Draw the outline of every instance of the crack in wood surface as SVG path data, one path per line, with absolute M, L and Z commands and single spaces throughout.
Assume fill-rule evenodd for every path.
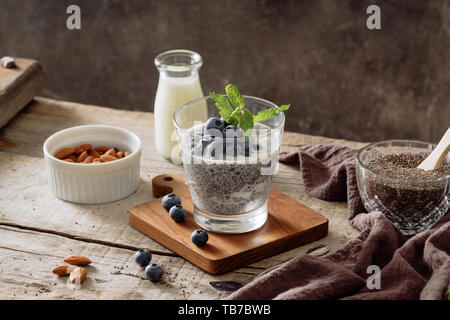
M 21 250 L 9 247 L 1 246 L 0 245 L 0 249 L 10 250 L 11 251 L 18 252 L 35 255 L 41 256 L 45 256 L 43 255 L 50 257 L 48 256 L 59 258 L 63 258 L 62 256 L 50 255 L 25 250 Z M 1 261 L 0 263 L 1 265 Z
M 0 222 L 0 226 L 13 227 L 22 230 L 44 233 L 65 237 L 67 238 L 84 242 L 97 244 L 111 247 L 129 250 L 136 251 L 142 248 L 129 245 L 121 244 L 105 241 L 78 236 L 67 233 L 57 231 L 53 230 L 34 227 L 25 226 L 13 223 Z M 179 257 L 179 255 L 172 253 L 164 252 L 162 251 L 150 250 L 152 254 L 164 256 Z

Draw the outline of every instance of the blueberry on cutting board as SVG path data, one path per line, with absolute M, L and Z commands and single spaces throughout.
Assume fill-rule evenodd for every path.
M 197 229 L 199 230 L 194 230 L 191 235 L 191 241 L 196 245 L 200 247 L 201 247 L 205 246 L 208 240 L 208 235 L 206 231 L 201 229 Z
M 184 221 L 185 220 L 186 212 L 184 208 L 180 205 L 176 205 L 172 207 L 171 207 L 169 211 L 169 214 L 171 218 L 175 221 L 179 223 Z
M 162 206 L 169 212 L 172 207 L 176 205 L 181 205 L 181 200 L 179 196 L 173 193 L 165 196 L 163 198 L 161 202 Z
M 141 249 L 136 252 L 134 256 L 135 262 L 141 266 L 142 267 L 147 267 L 150 262 L 152 258 L 150 251 L 143 249 Z

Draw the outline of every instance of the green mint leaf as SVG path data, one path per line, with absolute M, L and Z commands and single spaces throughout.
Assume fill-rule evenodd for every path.
M 214 92 L 210 92 L 210 96 L 215 102 L 215 104 L 219 110 L 219 112 L 223 119 L 231 124 L 230 120 L 229 122 L 232 112 L 233 114 L 233 109 L 228 100 L 225 96 L 218 94 Z
M 243 130 L 245 132 L 250 129 L 254 128 L 253 116 L 249 110 L 247 109 L 242 109 L 236 108 L 233 112 L 230 118 L 235 121 L 234 123 L 228 122 L 231 124 L 237 126 Z
M 279 107 L 275 107 L 258 112 L 254 117 L 253 115 L 253 121 L 256 122 L 260 122 L 268 120 L 273 118 L 277 116 L 280 112 L 285 111 L 289 109 L 290 105 L 283 105 Z
M 277 107 L 273 107 L 275 108 L 266 109 L 257 113 L 253 118 L 254 122 L 260 122 L 276 117 L 276 116 L 278 113 L 278 109 Z
M 235 108 L 229 119 L 230 121 L 227 120 L 228 123 L 235 126 L 239 126 L 240 120 L 242 116 L 242 112 L 243 113 L 241 109 Z
M 279 107 L 280 111 L 285 111 L 289 109 L 290 108 L 290 104 L 286 105 L 282 105 Z
M 228 84 L 225 89 L 226 93 L 232 104 L 238 108 L 243 109 L 245 105 L 245 103 L 244 99 L 237 86 L 232 84 Z
M 238 126 L 239 124 L 239 118 L 234 115 L 231 115 L 233 116 L 229 116 L 231 117 L 227 119 L 223 118 L 231 125 Z
M 243 112 L 241 117 L 239 120 L 239 127 L 245 132 L 250 129 L 253 129 L 254 127 L 253 115 L 251 113 L 248 109 L 243 109 Z

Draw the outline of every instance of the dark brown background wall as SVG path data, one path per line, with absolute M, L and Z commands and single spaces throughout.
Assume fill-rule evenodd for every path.
M 450 123 L 450 2 L 443 0 L 424 1 L 304 0 L 214 0 L 183 1 L 113 0 L 0 0 L 0 54 L 35 58 L 42 62 L 48 77 L 48 87 L 44 95 L 61 99 L 128 109 L 152 111 L 158 75 L 152 60 L 160 52 L 171 49 L 184 48 L 199 52 L 204 58 L 201 78 L 204 91 L 222 90 L 227 81 L 235 82 L 245 94 L 259 96 L 278 103 L 291 103 L 293 107 L 287 115 L 287 130 L 365 141 L 398 138 L 413 138 L 434 141 L 438 140 Z M 69 32 L 66 27 L 66 7 L 71 4 L 80 5 L 82 13 L 82 30 Z M 382 12 L 382 30 L 372 31 L 366 29 L 366 7 L 371 4 L 379 4 Z

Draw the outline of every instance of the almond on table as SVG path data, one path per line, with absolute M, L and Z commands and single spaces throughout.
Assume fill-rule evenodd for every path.
M 75 267 L 67 265 L 58 265 L 60 266 L 55 266 L 52 270 L 53 273 L 58 275 L 59 276 L 65 276 L 70 274 L 75 268 Z
M 76 267 L 70 274 L 70 281 L 73 283 L 79 284 L 83 282 L 86 278 L 87 274 L 87 270 L 85 268 L 81 267 Z
M 90 264 L 92 261 L 88 258 L 84 256 L 80 255 L 69 255 L 64 258 L 64 262 L 71 264 L 80 266 L 84 266 Z

